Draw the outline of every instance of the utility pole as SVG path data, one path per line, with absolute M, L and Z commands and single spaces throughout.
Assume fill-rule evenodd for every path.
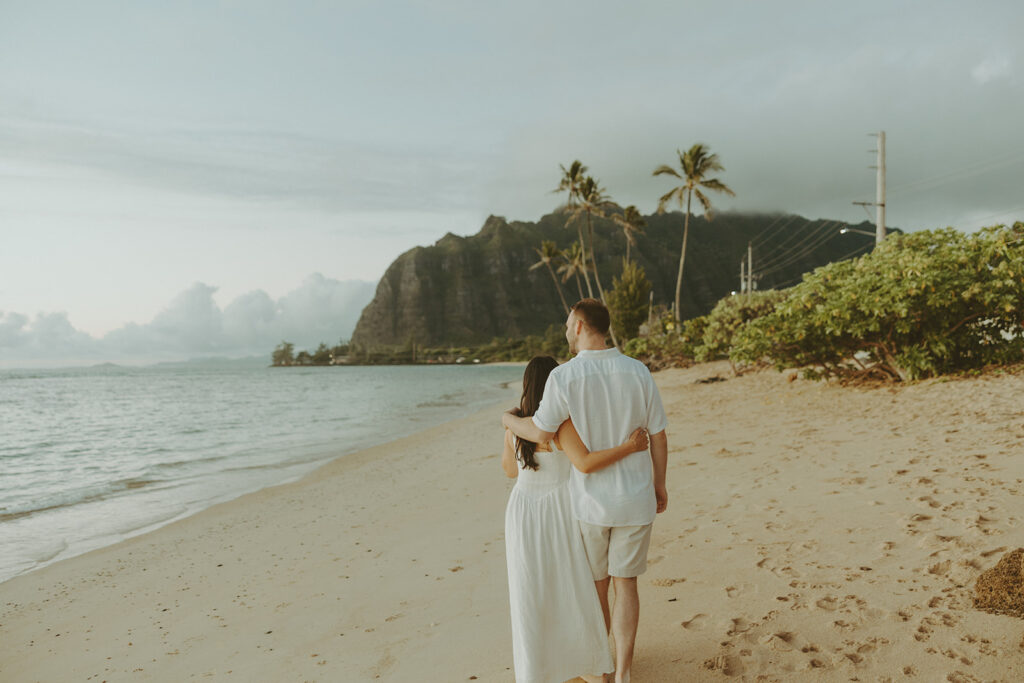
M 869 150 L 877 154 L 877 165 L 868 168 L 876 169 L 876 202 L 852 202 L 865 207 L 872 205 L 876 207 L 875 221 L 876 225 L 876 246 L 884 240 L 886 235 L 885 215 L 886 199 L 885 162 L 885 132 L 881 131 L 877 133 L 868 134 L 878 138 L 878 146 L 876 150 Z
M 881 130 L 878 134 L 878 151 L 877 174 L 876 201 L 876 246 L 882 242 L 886 236 L 885 213 L 886 202 L 885 159 L 885 132 Z
M 747 293 L 750 294 L 753 290 L 753 273 L 752 250 L 752 242 L 748 242 L 747 271 Z
M 740 286 L 739 290 L 741 294 L 746 292 L 746 287 L 745 263 L 745 259 L 741 258 L 740 267 Z

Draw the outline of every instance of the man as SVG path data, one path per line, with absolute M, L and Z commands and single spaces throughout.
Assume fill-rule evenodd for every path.
M 611 448 L 623 442 L 636 427 L 646 427 L 650 435 L 650 455 L 639 451 L 600 471 L 584 475 L 573 468 L 570 481 L 573 512 L 578 521 L 605 618 L 615 641 L 616 683 L 628 683 L 639 615 L 637 577 L 645 571 L 653 517 L 666 509 L 668 497 L 665 482 L 667 462 L 666 420 L 659 393 L 646 366 L 605 344 L 610 322 L 608 310 L 600 301 L 587 298 L 575 303 L 566 321 L 566 336 L 573 359 L 551 371 L 539 408 L 532 418 L 517 417 L 512 410 L 503 416 L 503 423 L 517 436 L 540 444 L 550 440 L 563 422 L 570 417 L 589 451 Z M 613 581 L 615 586 L 615 607 L 609 611 L 608 588 Z

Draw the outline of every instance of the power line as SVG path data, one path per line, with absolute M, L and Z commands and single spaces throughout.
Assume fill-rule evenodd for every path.
M 809 255 L 827 242 L 835 237 L 838 233 L 835 229 L 840 223 L 838 220 L 827 225 L 816 241 L 808 246 L 798 253 L 792 254 L 789 259 L 762 268 L 760 272 L 761 276 L 767 275 L 783 269 Z
M 787 217 L 787 214 L 781 214 L 758 235 L 754 237 L 751 241 L 756 247 L 768 240 L 770 231 L 778 222 Z M 790 223 L 794 216 L 790 215 Z
M 759 270 L 770 268 L 779 263 L 788 259 L 797 251 L 802 249 L 810 241 L 816 240 L 826 233 L 831 222 L 823 222 L 816 227 L 811 229 L 804 235 L 802 240 L 792 247 L 788 248 L 783 252 L 780 251 L 773 255 L 760 259 Z
M 874 244 L 866 243 L 842 256 L 832 262 L 839 262 L 844 261 L 856 256 L 859 256 L 858 252 L 866 253 Z M 801 274 L 795 278 L 792 278 L 781 283 L 774 285 L 772 289 L 783 289 L 802 280 L 805 274 Z
M 912 181 L 895 186 L 889 193 L 900 193 L 915 192 L 941 185 L 951 181 L 976 176 L 999 168 L 1016 164 L 1024 160 L 1024 152 L 1017 152 L 1001 159 L 980 162 L 960 169 L 928 178 Z
M 1019 212 L 1024 212 L 1024 206 L 1022 206 L 1017 208 L 993 214 L 972 220 L 972 224 L 979 224 L 979 227 L 983 227 L 981 224 L 993 218 L 996 218 L 1002 216 Z
M 837 262 L 847 260 L 855 255 L 859 255 L 858 252 L 862 252 L 866 253 L 873 245 L 869 243 L 867 243 L 851 251 L 835 260 Z
M 801 239 L 806 240 L 808 236 L 820 228 L 824 220 L 815 227 L 815 222 L 811 221 L 807 221 L 803 225 L 793 229 L 782 241 L 774 245 L 773 249 L 763 254 L 759 254 L 759 262 L 763 262 L 770 263 L 780 258 L 783 258 L 795 248 L 799 248 L 802 244 Z M 796 247 L 791 245 L 796 241 Z
M 772 252 L 768 252 L 768 256 L 770 257 L 777 251 L 785 247 L 783 246 L 799 234 L 798 230 L 787 234 L 781 243 L 775 245 Z M 800 217 L 792 214 L 787 222 L 777 228 L 776 233 L 783 230 Z M 762 241 L 759 245 L 755 240 L 753 245 L 758 247 L 764 244 L 766 241 Z
M 827 231 L 822 233 L 816 241 L 810 244 L 801 251 L 793 254 L 789 259 L 772 264 L 761 271 L 762 276 L 777 272 L 790 266 L 811 254 L 823 245 L 835 237 L 835 228 L 838 223 L 827 226 Z

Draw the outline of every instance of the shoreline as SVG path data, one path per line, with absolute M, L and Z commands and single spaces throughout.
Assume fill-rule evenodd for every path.
M 427 378 L 434 391 L 442 392 L 443 397 L 416 404 L 417 399 L 389 399 L 379 414 L 365 417 L 354 429 L 343 424 L 334 433 L 292 430 L 283 436 L 293 442 L 282 448 L 256 440 L 240 441 L 246 434 L 216 434 L 217 424 L 202 424 L 199 428 L 213 432 L 208 439 L 221 440 L 231 454 L 220 458 L 226 465 L 181 477 L 177 471 L 115 475 L 103 489 L 95 483 L 89 496 L 81 499 L 68 496 L 61 498 L 47 491 L 57 502 L 43 506 L 31 491 L 14 500 L 37 504 L 33 507 L 0 514 L 0 584 L 60 562 L 146 534 L 199 513 L 208 508 L 268 488 L 297 481 L 333 461 L 424 429 L 425 425 L 440 425 L 476 412 L 481 405 L 498 405 L 505 402 L 514 373 L 493 370 L 489 372 L 453 373 L 468 379 L 455 381 L 455 394 L 443 393 L 452 390 Z M 145 462 L 143 466 L 157 471 L 162 465 L 160 461 Z M 176 465 L 181 458 L 168 457 L 167 462 Z M 430 387 L 413 393 L 431 392 Z M 390 376 L 396 369 L 383 371 Z M 395 412 L 405 405 L 405 412 Z M 169 438 L 176 435 L 160 433 Z
M 641 617 L 633 679 L 811 681 L 915 677 L 919 680 L 1019 680 L 1024 673 L 1020 620 L 973 609 L 973 581 L 1020 543 L 1023 417 L 1016 408 L 1024 377 L 1003 376 L 866 389 L 836 387 L 766 371 L 732 379 L 725 363 L 655 373 L 669 419 L 669 508 L 655 523 L 647 573 L 640 578 Z M 127 541 L 63 561 L 1 583 L 0 672 L 13 680 L 182 680 L 194 676 L 248 680 L 512 680 L 502 520 L 510 484 L 500 472 L 500 409 L 492 405 L 474 414 L 337 459 L 296 482 L 257 491 Z M 726 381 L 698 384 L 710 374 L 728 377 Z
M 360 512 L 374 508 L 399 509 L 400 503 L 383 495 L 393 480 L 393 467 L 415 474 L 427 467 L 415 458 L 423 439 L 450 438 L 462 432 L 497 432 L 500 446 L 499 408 L 492 406 L 471 415 L 333 460 L 297 481 L 250 493 L 137 537 L 49 565 L 0 583 L 0 602 L 7 608 L 0 632 L 6 646 L 0 654 L 0 671 L 16 680 L 59 680 L 70 676 L 105 679 L 135 674 L 149 680 L 181 680 L 192 675 L 237 676 L 244 680 L 344 680 L 351 667 L 338 656 L 337 647 L 353 647 L 379 661 L 361 666 L 388 670 L 388 657 L 372 655 L 378 645 L 374 627 L 420 612 L 418 627 L 439 634 L 444 632 L 408 599 L 377 605 L 375 587 L 385 580 L 391 591 L 401 591 L 405 571 L 389 569 L 387 559 L 412 553 L 422 556 L 423 584 L 477 574 L 461 571 L 470 559 L 448 538 L 447 557 L 437 557 L 438 544 L 427 533 L 410 538 L 386 521 L 377 525 L 381 535 L 399 534 L 394 543 L 373 542 L 361 532 Z M 458 517 L 458 500 L 417 512 L 416 519 Z M 344 601 L 357 623 L 347 623 L 332 611 Z M 490 497 L 496 515 L 502 515 L 505 497 Z M 336 506 L 331 514 L 313 508 L 322 502 Z M 470 639 L 477 630 L 471 624 L 460 636 Z M 472 449 L 479 439 L 471 436 L 461 447 Z M 322 545 L 315 558 L 305 548 Z M 490 614 L 506 616 L 496 603 Z M 493 573 L 502 587 L 504 571 Z M 92 645 L 94 629 L 103 632 Z M 454 475 L 450 462 L 442 472 Z

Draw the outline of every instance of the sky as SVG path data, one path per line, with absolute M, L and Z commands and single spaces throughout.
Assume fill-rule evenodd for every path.
M 718 210 L 781 211 L 859 222 L 870 217 L 852 202 L 875 200 L 875 131 L 887 132 L 887 224 L 911 231 L 952 225 L 965 230 L 1024 217 L 1024 140 L 1019 121 L 1024 106 L 1023 5 L 1017 2 L 794 1 L 474 2 L 451 0 L 376 2 L 226 0 L 151 2 L 0 1 L 0 365 L 268 353 L 277 336 L 305 345 L 347 337 L 385 268 L 404 250 L 434 242 L 446 233 L 474 234 L 489 214 L 532 221 L 558 207 L 559 166 L 580 158 L 618 202 L 651 213 L 670 182 L 650 172 L 698 141 L 718 152 L 734 198 L 714 197 Z

